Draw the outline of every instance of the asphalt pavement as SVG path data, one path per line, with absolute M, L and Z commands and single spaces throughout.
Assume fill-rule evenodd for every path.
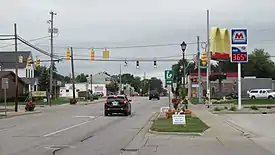
M 73 155 L 77 154 L 82 155 L 117 155 L 125 153 L 140 146 L 130 145 L 134 148 L 129 148 L 129 146 L 133 141 L 136 136 L 143 132 L 145 126 L 155 112 L 159 111 L 160 107 L 167 105 L 168 101 L 167 98 L 162 98 L 161 100 L 149 101 L 148 98 L 138 97 L 132 97 L 132 115 L 127 117 L 123 116 L 103 116 L 103 102 L 95 104 L 85 105 L 68 105 L 42 109 L 42 113 L 38 114 L 22 116 L 5 119 L 0 119 L 0 154 L 7 155 L 48 155 L 52 154 L 65 155 Z M 141 142 L 144 138 L 140 138 Z

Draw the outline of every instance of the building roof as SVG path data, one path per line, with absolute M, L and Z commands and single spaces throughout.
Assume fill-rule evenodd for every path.
M 15 77 L 16 77 L 15 73 L 11 71 L 0 71 L 0 78 L 2 78 L 6 77 L 6 76 L 11 74 L 12 75 Z M 25 84 L 29 84 L 24 81 L 19 77 L 18 76 L 18 81 Z
M 34 85 L 37 79 L 35 78 L 29 78 L 21 77 L 22 80 L 27 84 Z
M 21 56 L 23 57 L 23 63 L 19 63 L 18 66 L 18 68 L 26 68 L 27 63 L 27 59 L 30 55 L 31 57 L 31 52 L 29 51 L 19 51 L 16 53 L 12 51 L 0 51 L 0 66 L 4 69 L 12 69 L 16 68 L 16 63 L 18 60 L 20 55 Z

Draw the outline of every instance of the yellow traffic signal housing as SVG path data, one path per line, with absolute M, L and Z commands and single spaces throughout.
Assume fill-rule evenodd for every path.
M 70 60 L 71 55 L 70 52 L 69 47 L 66 51 L 66 60 Z
M 201 61 L 203 65 L 206 65 L 208 62 L 208 57 L 206 52 L 203 52 L 201 57 Z
M 36 67 L 40 67 L 40 58 L 39 60 L 37 56 L 36 61 Z
M 109 51 L 106 49 L 104 49 L 103 53 L 103 57 L 104 59 L 108 59 L 109 57 Z
M 92 50 L 90 54 L 90 58 L 91 60 L 95 60 L 95 52 L 92 48 Z
M 31 65 L 32 61 L 31 63 L 32 60 L 30 55 L 27 60 L 27 66 L 31 66 Z

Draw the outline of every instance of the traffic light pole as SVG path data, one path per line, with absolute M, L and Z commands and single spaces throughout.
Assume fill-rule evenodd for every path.
M 75 100 L 75 80 L 74 67 L 74 63 L 73 52 L 73 48 L 72 47 L 70 48 L 71 52 L 71 63 L 72 77 L 72 81 L 73 95 L 73 100 Z
M 203 91 L 202 83 L 201 74 L 201 70 L 200 55 L 200 39 L 198 35 L 197 38 L 197 53 L 198 51 L 197 55 L 198 71 L 198 82 L 199 86 L 198 89 L 198 93 L 199 103 L 202 103 L 202 89 Z

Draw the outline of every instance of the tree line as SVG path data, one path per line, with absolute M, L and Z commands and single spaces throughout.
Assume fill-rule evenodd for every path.
M 128 84 L 132 86 L 134 88 L 135 92 L 142 93 L 146 93 L 150 90 L 156 90 L 160 92 L 163 92 L 163 85 L 161 80 L 157 78 L 153 77 L 150 79 L 141 79 L 141 77 L 128 73 L 121 75 L 121 79 L 122 84 Z M 39 79 L 38 80 L 40 90 L 45 91 L 47 91 L 49 87 L 50 72 L 50 68 L 49 68 L 45 66 L 41 66 L 35 69 L 35 77 Z M 112 92 L 117 92 L 119 88 L 120 76 L 120 75 L 111 75 L 107 73 L 105 74 L 111 77 L 111 81 L 110 83 L 106 85 L 107 89 L 111 91 Z M 53 69 L 53 79 L 55 80 L 62 81 L 66 83 L 71 83 L 72 81 L 71 77 L 69 76 L 64 76 L 58 73 L 57 69 L 56 68 L 54 64 Z M 80 83 L 87 82 L 87 77 L 88 79 L 89 75 L 84 73 L 80 73 L 75 77 L 75 81 L 76 83 Z

